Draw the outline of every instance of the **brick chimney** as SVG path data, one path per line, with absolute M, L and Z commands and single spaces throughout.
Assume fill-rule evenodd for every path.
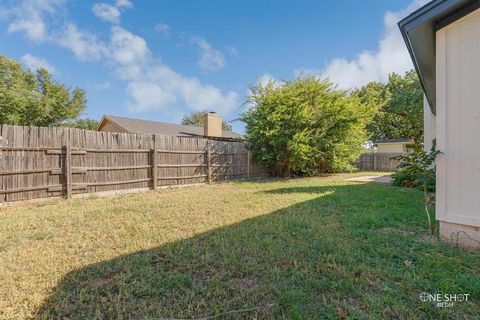
M 213 112 L 209 112 L 209 113 L 204 114 L 204 136 L 215 137 L 222 137 L 222 116 L 218 115 Z

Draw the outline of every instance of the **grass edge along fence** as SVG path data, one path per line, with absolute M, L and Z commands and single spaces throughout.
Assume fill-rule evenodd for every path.
M 0 202 L 8 202 L 59 196 L 71 197 L 75 194 L 158 187 L 212 182 L 266 176 L 266 171 L 253 163 L 246 142 L 236 142 L 212 140 L 204 138 L 165 136 L 161 135 L 103 132 L 66 128 L 0 125 Z

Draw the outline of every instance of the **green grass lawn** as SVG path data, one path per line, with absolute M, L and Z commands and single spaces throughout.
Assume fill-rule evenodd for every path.
M 123 195 L 118 197 L 59 200 L 9 206 L 0 209 L 0 317 L 7 319 L 124 319 L 185 318 L 215 316 L 222 318 L 264 318 L 309 319 L 339 318 L 366 319 L 440 319 L 444 318 L 473 319 L 480 316 L 480 255 L 440 244 L 428 237 L 427 224 L 423 209 L 421 192 L 383 185 L 346 183 L 344 179 L 353 175 L 338 175 L 329 177 L 267 182 L 242 182 Z M 437 308 L 432 303 L 419 301 L 421 292 L 436 293 L 470 293 L 470 302 L 456 303 L 452 308 Z

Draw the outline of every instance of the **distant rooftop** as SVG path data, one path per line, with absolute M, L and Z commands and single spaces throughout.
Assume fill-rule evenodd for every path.
M 99 127 L 101 127 L 104 119 L 110 120 L 128 132 L 133 133 L 143 133 L 163 135 L 193 137 L 204 137 L 204 128 L 196 126 L 176 124 L 153 121 L 106 115 L 102 120 Z M 229 130 L 222 130 L 223 138 L 232 138 L 237 139 L 242 138 L 242 135 Z
M 414 142 L 413 139 L 407 138 L 398 138 L 396 139 L 388 139 L 376 141 L 375 140 L 374 144 L 378 144 L 395 143 L 412 143 Z

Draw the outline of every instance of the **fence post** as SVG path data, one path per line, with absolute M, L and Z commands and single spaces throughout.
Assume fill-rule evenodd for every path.
M 247 177 L 249 180 L 250 176 L 250 170 L 251 172 L 250 163 L 250 159 L 251 155 L 249 150 L 247 150 Z
M 207 140 L 206 147 L 205 155 L 206 159 L 207 171 L 207 183 L 210 184 L 211 184 L 211 158 L 209 144 L 209 140 Z
M 71 147 L 69 144 L 63 147 L 64 151 L 64 171 L 66 187 L 66 195 L 67 199 L 71 199 L 72 197 L 72 178 L 71 157 Z
M 157 171 L 158 173 L 157 156 L 157 150 L 156 134 L 154 134 L 153 137 L 153 148 L 151 151 L 152 162 L 151 163 L 152 168 L 151 172 L 152 176 L 152 189 L 155 190 L 157 189 L 157 185 L 158 179 L 157 181 L 158 176 Z
M 3 153 L 0 150 L 0 171 L 4 171 L 5 169 L 5 165 Z M 0 189 L 4 191 L 5 187 L 3 183 L 3 176 L 0 176 Z M 0 194 L 0 205 L 2 205 L 6 198 L 6 194 L 2 194 L 1 196 Z M 0 136 L 0 146 L 3 146 L 3 137 Z M 1 124 L 0 127 L 1 129 Z
M 377 171 L 377 154 L 374 153 L 373 156 L 373 171 Z

